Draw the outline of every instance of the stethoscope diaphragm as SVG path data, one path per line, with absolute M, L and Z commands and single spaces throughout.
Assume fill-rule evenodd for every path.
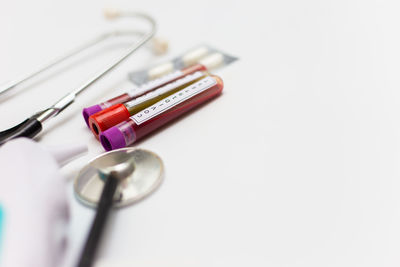
M 114 202 L 113 207 L 123 207 L 134 203 L 144 198 L 151 193 L 160 185 L 163 178 L 163 174 L 164 170 L 163 163 L 159 156 L 152 152 L 147 150 L 131 148 L 125 148 L 102 154 L 91 161 L 80 171 L 74 182 L 74 191 L 77 198 L 81 203 L 91 207 L 96 207 L 101 195 L 105 182 L 103 172 L 114 172 L 118 174 L 121 170 L 118 170 L 122 163 L 132 165 L 131 168 L 127 168 L 129 173 L 125 173 L 119 182 L 116 194 L 114 196 Z

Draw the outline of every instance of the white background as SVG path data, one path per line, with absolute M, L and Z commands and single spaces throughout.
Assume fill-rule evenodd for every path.
M 219 72 L 225 83 L 224 95 L 136 145 L 157 152 L 163 158 L 166 168 L 165 181 L 157 192 L 149 198 L 133 206 L 116 211 L 108 227 L 97 258 L 106 266 L 188 266 L 400 266 L 400 199 L 399 162 L 400 67 L 399 8 L 398 1 L 347 0 L 317 1 L 308 0 L 256 1 L 101 1 L 10 1 L 0 0 L 0 82 L 4 82 L 23 73 L 113 26 L 101 17 L 102 7 L 110 6 L 150 12 L 159 22 L 158 35 L 167 38 L 171 46 L 170 54 L 163 58 L 155 58 L 145 48 L 88 90 L 68 109 L 45 126 L 45 130 L 39 137 L 41 143 L 51 145 L 81 142 L 89 144 L 89 154 L 64 167 L 72 213 L 68 257 L 68 263 L 73 263 L 95 212 L 79 204 L 73 196 L 72 181 L 84 163 L 104 151 L 87 129 L 80 114 L 82 108 L 111 97 L 132 86 L 126 81 L 127 73 L 179 54 L 201 43 L 207 43 L 239 57 L 240 61 Z M 21 87 L 18 91 L 0 99 L 0 128 L 6 128 L 47 106 L 74 88 L 125 47 L 126 43 L 115 42 L 98 50 L 85 56 L 59 69 L 60 76 L 45 75 Z M 127 19 L 120 25 L 127 27 L 134 25 Z

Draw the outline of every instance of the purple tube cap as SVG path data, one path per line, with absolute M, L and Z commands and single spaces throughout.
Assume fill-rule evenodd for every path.
M 112 127 L 107 130 L 101 133 L 99 137 L 102 145 L 106 151 L 108 151 L 121 148 L 126 147 L 126 144 L 125 139 L 123 133 L 117 128 L 119 127 Z
M 103 110 L 100 105 L 94 105 L 83 109 L 82 114 L 87 125 L 90 129 L 88 121 L 90 116 L 98 112 Z

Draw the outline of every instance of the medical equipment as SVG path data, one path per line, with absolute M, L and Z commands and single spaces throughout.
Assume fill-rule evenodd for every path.
M 140 85 L 145 83 L 156 78 L 164 76 L 164 75 L 178 71 L 195 64 L 201 64 L 207 67 L 208 71 L 215 70 L 218 68 L 227 66 L 237 60 L 238 58 L 230 55 L 222 51 L 207 45 L 201 45 L 182 54 L 167 62 L 141 70 L 132 72 L 129 75 L 130 80 L 136 85 Z
M 90 116 L 89 121 L 90 128 L 97 139 L 100 133 L 126 120 L 131 116 L 153 104 L 174 93 L 190 85 L 207 75 L 207 72 L 197 71 L 157 89 L 123 104 L 119 104 L 112 106 L 109 108 Z
M 147 75 L 145 70 L 130 75 L 130 77 L 139 78 L 144 81 L 140 86 L 129 90 L 123 94 L 96 105 L 83 109 L 82 113 L 85 121 L 90 129 L 89 117 L 112 106 L 130 101 L 151 91 L 159 88 L 184 77 L 197 71 L 211 71 L 222 66 L 226 66 L 238 59 L 207 46 L 200 46 L 173 60 L 150 69 L 147 73 L 151 73 L 154 69 L 161 68 L 165 65 L 170 65 L 171 69 L 168 70 L 165 75 L 155 79 Z M 100 131 L 102 131 L 110 127 L 109 125 L 103 129 L 100 125 L 103 123 L 99 121 L 97 126 Z M 118 124 L 115 121 L 110 122 L 111 126 Z M 94 131 L 96 138 L 100 134 Z
M 210 71 L 222 65 L 222 64 L 226 65 L 237 59 L 219 52 L 215 52 L 207 56 L 204 54 L 210 50 L 205 47 L 201 47 L 184 55 L 180 61 L 179 65 L 191 65 L 188 67 L 184 67 L 183 69 L 179 69 L 160 77 L 156 79 L 151 79 L 138 87 L 130 90 L 125 93 L 104 102 L 97 105 L 94 105 L 84 109 L 82 113 L 86 123 L 90 128 L 88 121 L 90 116 L 114 105 L 123 103 L 129 101 L 142 95 L 183 77 L 197 71 Z M 160 65 L 170 64 L 172 67 L 173 65 L 171 62 Z M 202 63 L 194 64 L 198 61 Z
M 42 129 L 42 124 L 51 118 L 56 116 L 75 101 L 76 97 L 91 85 L 102 77 L 150 40 L 156 32 L 156 23 L 150 16 L 141 13 L 127 12 L 121 12 L 113 10 L 105 13 L 109 18 L 126 17 L 131 17 L 140 19 L 145 21 L 149 24 L 150 29 L 147 33 L 143 33 L 136 31 L 116 31 L 104 34 L 97 38 L 88 42 L 55 60 L 19 79 L 10 82 L 0 89 L 0 94 L 8 91 L 25 81 L 59 63 L 70 57 L 79 53 L 108 38 L 121 35 L 134 34 L 139 34 L 141 38 L 124 51 L 118 58 L 108 64 L 91 78 L 76 89 L 72 91 L 47 109 L 40 111 L 14 127 L 11 128 L 0 133 L 0 145 L 12 139 L 22 136 L 32 138 L 38 134 Z
M 110 107 L 117 104 L 121 104 L 125 102 L 130 101 L 147 93 L 154 90 L 194 72 L 199 71 L 203 71 L 208 70 L 206 66 L 199 64 L 180 70 L 174 72 L 166 75 L 154 80 L 149 81 L 138 87 L 128 91 L 127 92 L 116 97 L 99 104 L 83 109 L 82 113 L 86 123 L 90 128 L 88 120 L 90 116 Z
M 202 57 L 206 56 L 208 52 L 209 52 L 207 47 L 201 46 L 203 47 L 196 48 L 196 49 L 189 52 L 182 57 L 182 66 L 184 67 L 188 67 L 197 63 Z M 160 65 L 154 67 L 148 70 L 147 75 L 149 80 L 152 80 L 161 77 L 170 73 L 174 70 L 174 66 L 173 62 L 167 62 Z
M 46 267 L 61 266 L 65 250 L 65 236 L 69 219 L 69 207 L 66 192 L 66 182 L 59 171 L 60 167 L 72 159 L 86 152 L 88 148 L 83 144 L 75 144 L 51 147 L 45 147 L 34 141 L 26 138 L 17 138 L 0 147 L 0 160 L 2 168 L 2 175 L 4 179 L 0 179 L 0 205 L 4 216 L 2 226 L 0 230 L 0 267 L 26 267 L 37 266 Z
M 192 65 L 196 63 L 202 58 L 206 56 L 209 52 L 209 48 L 205 46 L 201 46 L 189 52 L 182 56 L 182 59 L 183 65 L 188 66 Z
M 92 266 L 93 260 L 108 216 L 112 207 L 123 207 L 134 203 L 142 199 L 152 193 L 161 184 L 164 168 L 161 159 L 155 154 L 149 151 L 140 149 L 127 148 L 106 153 L 94 159 L 85 167 L 80 172 L 74 182 L 74 190 L 77 197 L 82 203 L 93 207 L 97 206 L 96 214 L 78 264 L 79 267 L 87 267 Z
M 107 151 L 127 146 L 131 144 L 165 124 L 174 119 L 180 116 L 199 105 L 221 94 L 223 87 L 223 82 L 218 76 L 207 76 L 199 81 L 165 98 L 151 106 L 130 117 L 127 121 L 121 123 L 105 131 L 100 134 L 100 140 L 103 146 Z

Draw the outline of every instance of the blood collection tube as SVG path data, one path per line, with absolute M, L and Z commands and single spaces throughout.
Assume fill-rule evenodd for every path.
M 158 88 L 160 87 L 197 71 L 206 71 L 207 67 L 201 64 L 197 64 L 192 66 L 176 71 L 161 77 L 143 84 L 137 88 L 130 90 L 125 93 L 113 98 L 99 104 L 88 107 L 83 109 L 82 114 L 87 125 L 90 126 L 88 121 L 90 116 L 105 109 L 114 105 L 124 103 Z
M 125 147 L 133 143 L 167 123 L 205 102 L 215 97 L 221 93 L 223 88 L 223 80 L 217 76 L 208 76 L 193 84 L 167 97 L 132 116 L 127 120 L 101 133 L 100 138 L 101 143 L 107 151 Z
M 114 105 L 95 114 L 89 117 L 89 126 L 92 132 L 97 139 L 101 132 L 126 120 L 131 116 L 147 107 L 172 94 L 182 89 L 206 76 L 207 72 L 197 71 L 184 77 L 145 94 L 123 104 Z
M 181 70 L 178 70 L 161 77 L 143 84 L 136 89 L 129 91 L 125 93 L 100 104 L 89 107 L 83 109 L 83 116 L 88 127 L 90 127 L 88 121 L 90 116 L 107 108 L 114 105 L 123 103 L 129 101 L 146 93 L 150 91 L 154 90 L 167 84 L 197 71 L 209 71 L 220 66 L 224 61 L 223 54 L 215 52 L 207 56 L 204 55 L 209 52 L 205 47 L 201 47 L 184 56 L 183 61 L 185 65 L 193 64 L 197 62 L 199 63 L 185 68 Z

